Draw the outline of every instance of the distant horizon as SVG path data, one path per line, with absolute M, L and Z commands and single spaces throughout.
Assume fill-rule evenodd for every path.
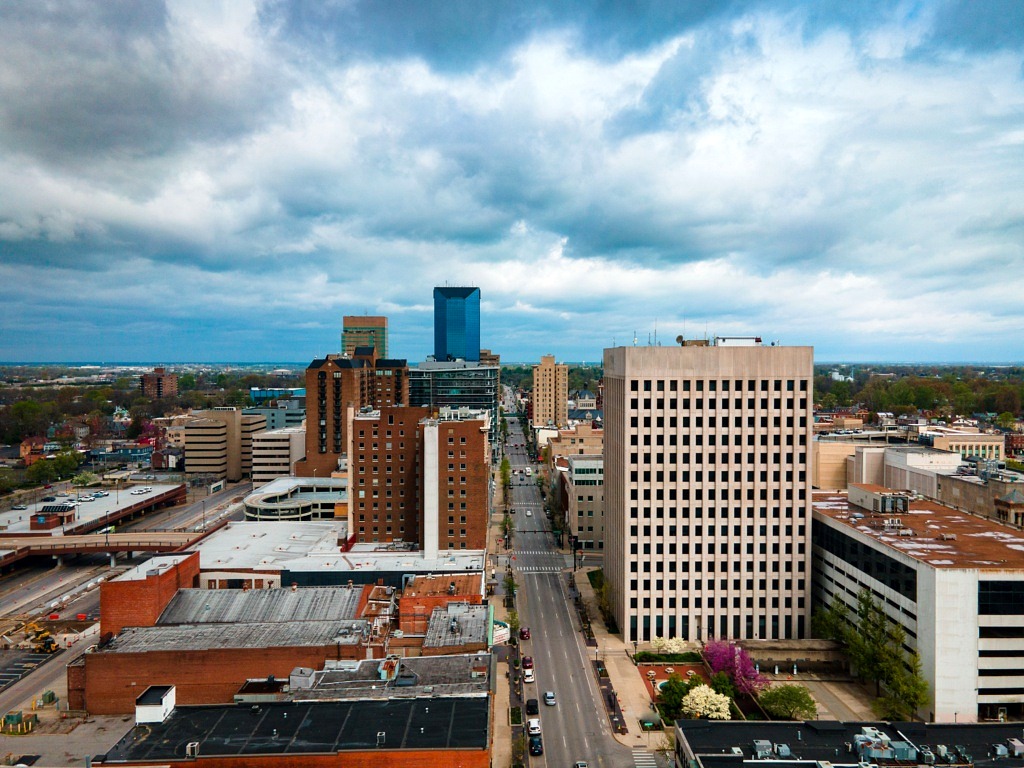
M 306 361 L 274 361 L 208 360 L 152 361 L 0 361 L 0 368 L 13 367 L 44 367 L 48 366 L 76 368 L 95 367 L 121 367 L 144 368 L 186 366 L 218 366 L 306 368 L 312 360 L 321 358 L 312 358 Z M 959 367 L 978 366 L 1002 368 L 1024 366 L 1024 361 L 945 361 L 923 360 L 919 361 L 814 359 L 814 365 L 859 366 L 891 366 L 895 367 L 910 366 Z M 596 358 L 592 360 L 555 360 L 560 364 L 583 367 L 598 367 L 603 365 L 603 360 Z M 500 365 L 534 365 L 539 363 L 539 357 L 535 360 L 501 361 Z M 399 357 L 395 359 L 406 359 L 411 367 L 426 360 L 415 361 Z

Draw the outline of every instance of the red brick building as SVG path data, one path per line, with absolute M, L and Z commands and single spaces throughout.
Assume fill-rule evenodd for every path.
M 178 393 L 178 380 L 176 374 L 166 372 L 165 368 L 159 367 L 154 369 L 152 373 L 143 374 L 141 378 L 140 387 L 144 396 L 153 399 L 177 397 Z

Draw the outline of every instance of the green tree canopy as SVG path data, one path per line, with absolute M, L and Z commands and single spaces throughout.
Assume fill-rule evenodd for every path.
M 793 684 L 774 685 L 761 692 L 758 701 L 768 714 L 778 718 L 797 720 L 813 719 L 817 717 L 817 706 L 809 692 L 804 686 Z

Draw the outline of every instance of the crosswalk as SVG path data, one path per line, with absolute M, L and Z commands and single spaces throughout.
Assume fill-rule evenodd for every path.
M 563 566 L 535 566 L 531 565 L 521 566 L 516 565 L 513 569 L 519 572 L 534 573 L 559 573 L 563 570 Z
M 634 764 L 637 768 L 657 768 L 657 761 L 652 753 L 643 749 L 633 749 L 632 753 Z

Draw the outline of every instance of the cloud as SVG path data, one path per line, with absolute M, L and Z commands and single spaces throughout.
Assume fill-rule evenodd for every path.
M 0 179 L 0 359 L 297 359 L 336 348 L 341 315 L 364 311 L 391 314 L 395 351 L 416 361 L 432 351 L 430 288 L 443 282 L 481 285 L 485 304 L 482 339 L 506 359 L 533 359 L 547 350 L 567 359 L 599 359 L 602 347 L 652 335 L 669 340 L 682 331 L 754 334 L 815 346 L 831 359 L 920 355 L 929 359 L 1020 359 L 1024 349 L 1009 329 L 1019 324 L 1024 212 L 1015 191 L 1024 187 L 1024 47 L 1015 31 L 983 38 L 996 16 L 986 10 L 956 35 L 965 6 L 952 3 L 902 4 L 646 4 L 630 15 L 608 4 L 488 6 L 467 3 L 407 4 L 275 2 L 256 3 L 64 4 L 9 3 L 0 10 Z

